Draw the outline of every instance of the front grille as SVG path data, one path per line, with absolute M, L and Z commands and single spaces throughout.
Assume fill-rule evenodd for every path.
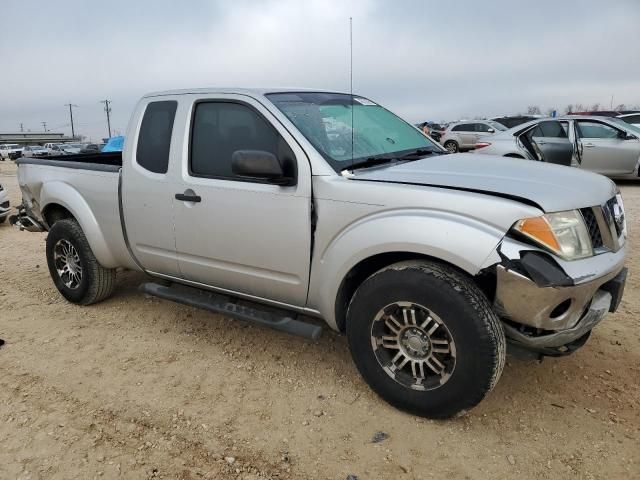
M 603 247 L 603 241 L 599 225 L 596 218 L 592 208 L 585 208 L 581 210 L 589 235 L 593 248 L 595 249 Z
M 610 222 L 614 225 L 616 233 L 619 237 L 622 234 L 624 218 L 624 213 L 620 213 L 621 217 L 616 214 L 616 208 L 620 208 L 616 197 L 612 197 L 609 201 L 607 201 L 604 207 L 606 211 L 605 216 L 609 216 Z

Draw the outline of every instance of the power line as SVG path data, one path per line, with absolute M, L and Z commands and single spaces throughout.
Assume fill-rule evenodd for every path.
M 105 109 L 107 119 L 108 129 L 109 138 L 111 138 L 111 134 L 110 117 L 111 109 L 109 105 L 110 105 L 111 101 L 107 99 L 101 101 L 99 102 L 105 104 L 104 111 Z
M 73 138 L 75 138 L 74 122 L 73 118 L 73 114 L 72 107 L 78 107 L 77 105 L 69 103 L 64 105 L 69 107 L 69 111 L 71 122 L 72 139 Z

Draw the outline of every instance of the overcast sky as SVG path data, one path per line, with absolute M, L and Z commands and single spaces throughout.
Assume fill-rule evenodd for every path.
M 215 1 L 115 0 L 105 3 L 82 0 L 2 0 L 0 19 L 0 131 L 19 131 L 20 122 L 30 131 L 42 131 L 41 122 L 46 121 L 48 130 L 70 132 L 67 102 L 75 103 L 76 131 L 97 140 L 107 134 L 106 122 L 101 99 L 112 99 L 112 127 L 123 132 L 136 99 L 148 91 L 205 86 L 301 87 L 349 91 L 348 17 L 354 17 L 354 91 L 384 105 L 411 121 L 443 120 L 524 112 L 529 104 L 562 109 L 569 103 L 595 104 L 608 108 L 611 104 L 640 105 L 640 0 L 508 1 L 486 0 L 435 1 L 405 0 L 280 1 L 252 0 Z

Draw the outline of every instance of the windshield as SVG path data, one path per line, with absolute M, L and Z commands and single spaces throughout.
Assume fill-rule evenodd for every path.
M 395 154 L 399 156 L 418 149 L 439 152 L 443 150 L 431 141 L 415 128 L 384 108 L 365 98 L 343 94 L 309 92 L 311 93 L 276 93 L 266 95 L 269 99 L 300 131 L 305 137 L 323 156 L 338 173 L 348 167 L 353 163 L 374 157 L 389 157 Z
M 608 120 L 612 121 L 613 122 L 627 130 L 634 132 L 636 134 L 640 135 L 640 127 L 630 124 L 619 118 L 609 118 Z

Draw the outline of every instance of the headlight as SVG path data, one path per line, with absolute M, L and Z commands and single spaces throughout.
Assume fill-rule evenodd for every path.
M 572 260 L 592 256 L 593 251 L 589 235 L 580 212 L 576 210 L 546 214 L 538 217 L 522 219 L 515 224 L 513 229 L 545 248 L 568 260 Z

